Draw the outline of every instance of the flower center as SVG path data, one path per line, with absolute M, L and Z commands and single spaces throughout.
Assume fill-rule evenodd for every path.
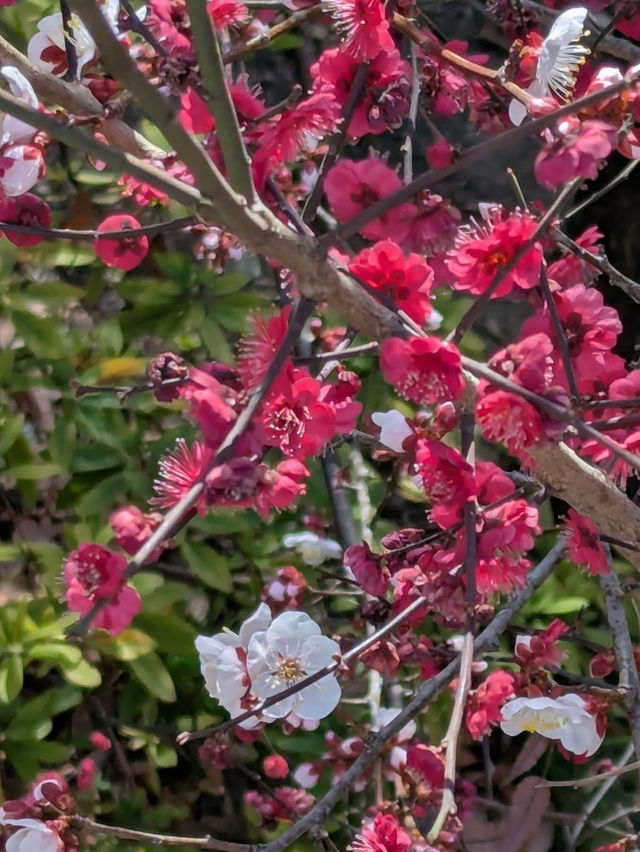
M 544 734 L 544 733 L 558 730 L 562 725 L 562 721 L 558 719 L 550 719 L 536 714 L 530 721 L 523 723 L 523 730 L 529 732 L 536 732 Z
M 299 659 L 282 657 L 280 654 L 280 663 L 278 667 L 275 671 L 276 676 L 290 685 L 306 675 L 306 673 L 303 669 Z

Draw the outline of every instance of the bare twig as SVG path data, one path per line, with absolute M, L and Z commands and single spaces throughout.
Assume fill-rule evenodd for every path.
M 540 276 L 540 285 L 551 321 L 568 384 L 572 402 L 575 406 L 579 400 L 579 392 L 567 339 L 549 283 L 547 276 L 546 265 L 543 260 Z
M 538 788 L 548 788 L 563 787 L 576 788 L 593 785 L 605 780 L 614 779 L 626 773 L 640 769 L 640 761 L 636 761 L 624 766 L 620 766 L 606 772 L 580 779 L 576 779 L 564 781 L 543 781 L 536 785 Z
M 586 805 L 579 815 L 573 828 L 571 834 L 572 847 L 574 847 L 579 837 L 588 821 L 591 814 L 600 802 L 612 787 L 620 773 L 605 779 L 598 791 L 589 799 Z M 627 766 L 628 762 L 634 751 L 633 743 L 629 743 L 619 761 L 615 771 Z M 640 762 L 639 762 L 636 768 L 640 768 Z
M 622 289 L 635 303 L 640 303 L 640 283 L 633 280 L 625 275 L 612 265 L 605 254 L 597 255 L 579 245 L 565 234 L 555 228 L 550 231 L 557 243 L 570 251 L 578 257 L 595 268 L 608 277 L 611 284 Z
M 96 240 L 113 239 L 144 235 L 149 236 L 185 229 L 196 224 L 197 220 L 193 216 L 188 216 L 142 226 L 134 231 L 130 228 L 122 230 L 104 231 L 45 228 L 37 226 L 0 222 L 0 232 L 37 235 L 53 239 L 78 240 Z
M 619 676 L 618 685 L 624 692 L 623 701 L 628 717 L 636 759 L 640 761 L 640 680 L 636 666 L 633 646 L 624 609 L 624 594 L 618 577 L 609 559 L 610 569 L 608 573 L 600 576 L 600 585 L 603 593 L 608 622 L 612 635 Z
M 221 852 L 258 852 L 259 847 L 251 844 L 236 843 L 217 839 L 209 835 L 200 838 L 157 834 L 118 826 L 104 825 L 86 817 L 74 816 L 72 820 L 72 826 L 79 831 L 86 830 L 94 834 L 108 836 L 126 840 L 149 843 L 160 846 L 189 846 Z
M 413 139 L 416 129 L 420 90 L 420 78 L 418 73 L 417 60 L 417 48 L 415 42 L 410 42 L 411 86 L 409 109 L 407 120 L 407 129 L 403 146 L 404 152 L 403 180 L 405 184 L 411 183 L 413 176 Z
M 73 81 L 77 78 L 78 65 L 78 61 L 71 18 L 71 12 L 67 0 L 60 0 L 60 7 L 62 18 L 65 51 L 67 60 L 66 80 Z

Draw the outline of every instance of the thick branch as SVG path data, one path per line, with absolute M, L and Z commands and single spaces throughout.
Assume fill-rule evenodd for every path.
M 248 204 L 252 205 L 256 199 L 251 170 L 251 164 L 240 129 L 234 105 L 227 85 L 222 55 L 218 37 L 213 27 L 205 0 L 186 0 L 204 88 L 208 96 L 207 104 L 216 122 L 216 132 L 222 151 L 224 161 L 232 187 L 246 199 Z

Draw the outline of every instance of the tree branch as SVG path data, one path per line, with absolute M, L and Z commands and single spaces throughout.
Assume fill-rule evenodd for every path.
M 622 700 L 628 717 L 636 759 L 640 762 L 640 680 L 634 657 L 634 651 L 624 608 L 624 594 L 618 577 L 610 560 L 610 572 L 599 577 L 607 615 L 607 620 L 613 636 L 613 642 L 619 676 L 618 685 L 624 692 Z
M 240 129 L 235 109 L 227 84 L 220 45 L 204 0 L 186 0 L 194 40 L 207 104 L 216 122 L 216 133 L 219 140 L 225 165 L 228 173 L 231 186 L 244 197 L 250 206 L 257 200 L 251 172 L 251 164 Z

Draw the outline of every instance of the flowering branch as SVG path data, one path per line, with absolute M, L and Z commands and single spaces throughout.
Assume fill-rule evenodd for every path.
M 420 685 L 412 699 L 394 719 L 379 731 L 371 733 L 362 753 L 351 765 L 340 779 L 331 789 L 312 809 L 280 836 L 266 845 L 262 852 L 282 852 L 296 840 L 315 826 L 322 825 L 334 807 L 352 785 L 375 761 L 392 738 L 431 701 L 435 698 L 458 673 L 461 661 L 459 656 L 436 675 Z M 523 587 L 514 595 L 475 640 L 473 651 L 477 654 L 494 646 L 514 615 L 522 609 L 536 591 L 552 573 L 565 548 L 565 538 L 560 538 L 544 559 L 530 572 Z
M 469 148 L 449 165 L 440 169 L 436 168 L 427 170 L 410 183 L 388 196 L 368 206 L 359 213 L 337 227 L 329 236 L 333 238 L 349 238 L 357 233 L 372 220 L 380 217 L 424 189 L 429 189 L 439 182 L 485 158 L 528 137 L 554 124 L 561 118 L 581 111 L 597 104 L 634 86 L 640 77 L 640 68 L 624 76 L 623 80 L 577 99 L 548 114 L 524 123 Z
M 204 483 L 207 475 L 216 466 L 222 464 L 232 457 L 239 442 L 250 425 L 253 417 L 259 408 L 301 333 L 302 329 L 314 306 L 310 300 L 302 297 L 291 316 L 287 332 L 274 356 L 262 381 L 251 396 L 247 405 L 240 414 L 218 449 L 215 456 L 196 482 L 181 499 L 165 516 L 163 520 L 129 562 L 124 574 L 125 580 L 134 575 L 159 545 L 168 538 L 172 537 L 192 518 L 192 510 L 204 488 Z M 97 614 L 112 600 L 113 596 L 100 599 L 91 610 L 67 630 L 67 636 L 76 636 L 83 635 L 89 627 Z
M 35 225 L 24 225 L 0 221 L 0 232 L 37 235 L 53 239 L 78 240 L 98 240 L 131 237 L 131 229 L 107 231 L 46 228 Z M 135 232 L 137 236 L 142 235 L 151 236 L 186 229 L 196 224 L 196 218 L 190 216 L 141 226 Z

